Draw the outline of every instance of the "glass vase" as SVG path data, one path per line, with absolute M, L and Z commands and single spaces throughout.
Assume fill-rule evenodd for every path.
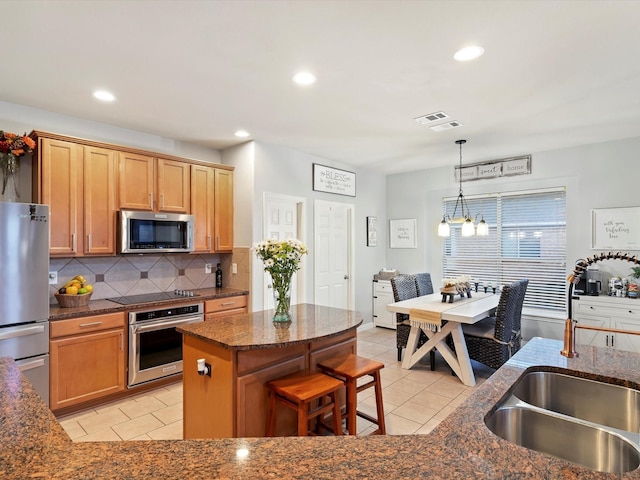
M 275 311 L 273 321 L 277 323 L 286 322 L 291 322 L 291 316 L 290 312 L 291 304 L 291 276 L 276 276 L 272 275 L 272 281 L 274 300 L 274 309 Z
M 20 198 L 18 187 L 18 160 L 16 156 L 10 153 L 8 154 L 0 154 L 0 170 L 2 174 L 2 188 L 0 196 L 0 200 L 7 202 L 18 202 Z

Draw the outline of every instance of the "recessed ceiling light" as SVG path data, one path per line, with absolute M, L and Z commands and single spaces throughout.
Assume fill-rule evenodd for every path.
M 93 92 L 94 99 L 95 98 L 99 100 L 107 102 L 111 102 L 115 100 L 115 96 L 111 93 L 105 90 L 97 90 Z
M 474 45 L 472 46 L 465 47 L 457 51 L 454 55 L 454 59 L 458 61 L 467 61 L 475 59 L 483 55 L 484 51 L 484 47 Z
M 237 137 L 242 138 L 249 137 L 250 135 L 250 133 L 244 130 L 238 130 L 233 134 Z
M 317 79 L 313 74 L 307 71 L 302 71 L 297 73 L 293 76 L 293 80 L 296 84 L 301 85 L 310 85 L 315 83 Z

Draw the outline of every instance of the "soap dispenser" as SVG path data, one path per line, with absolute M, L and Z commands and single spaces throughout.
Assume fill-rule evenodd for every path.
M 216 273 L 216 288 L 222 288 L 222 275 L 221 264 L 219 263 L 217 264 Z

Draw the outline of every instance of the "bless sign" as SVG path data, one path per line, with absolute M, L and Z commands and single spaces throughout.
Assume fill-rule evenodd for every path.
M 355 182 L 355 173 L 342 170 L 318 164 L 313 164 L 313 190 L 331 193 L 356 197 Z

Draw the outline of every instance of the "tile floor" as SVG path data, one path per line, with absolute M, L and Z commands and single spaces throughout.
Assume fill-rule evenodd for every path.
M 403 370 L 396 358 L 395 331 L 376 327 L 359 331 L 358 336 L 358 354 L 384 363 L 385 367 L 381 372 L 387 434 L 427 434 L 472 393 L 475 387 L 467 387 L 454 377 L 443 359 L 437 355 L 436 370 L 432 372 L 428 364 L 420 364 L 410 370 Z M 60 423 L 74 441 L 162 440 L 182 438 L 182 386 L 180 382 L 132 397 L 59 418 Z M 373 388 L 359 393 L 358 402 L 360 410 L 375 416 L 375 401 Z M 477 385 L 481 383 L 493 373 L 492 369 L 473 362 Z M 375 425 L 358 417 L 358 434 L 366 434 L 375 429 Z

